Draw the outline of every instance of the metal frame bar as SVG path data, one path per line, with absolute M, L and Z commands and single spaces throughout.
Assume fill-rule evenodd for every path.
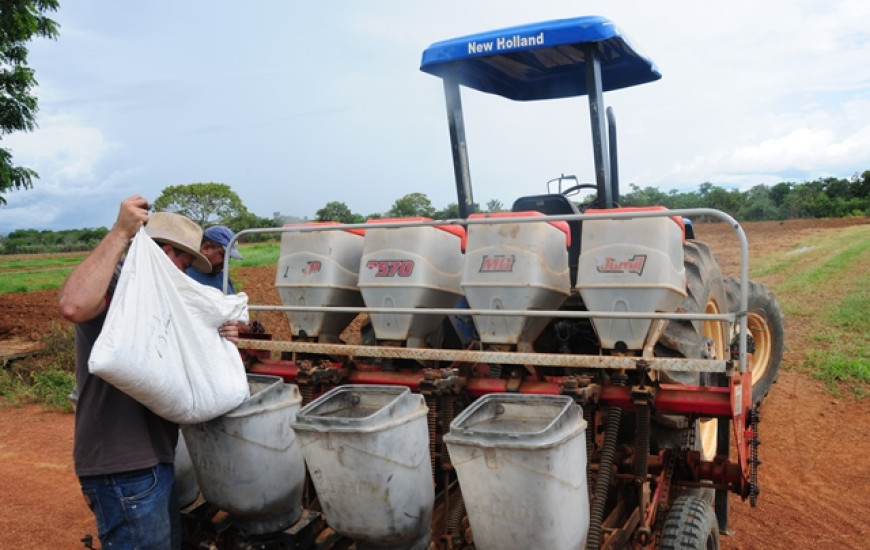
M 600 61 L 597 43 L 587 43 L 583 48 L 586 64 L 586 83 L 592 135 L 592 142 L 596 180 L 599 196 L 599 202 L 603 202 L 601 208 L 611 208 L 613 204 L 611 181 L 610 160 L 608 152 L 607 127 L 603 97 L 603 92 Z
M 451 75 L 445 75 L 443 79 L 443 85 L 445 96 L 448 122 L 454 169 L 454 173 L 460 217 L 467 218 L 473 211 L 474 207 L 467 146 L 465 131 L 460 88 L 457 80 Z
M 730 362 L 723 360 L 668 358 L 651 358 L 526 352 L 419 348 L 291 341 L 253 340 L 241 339 L 239 343 L 239 348 L 338 356 L 372 358 L 411 359 L 422 361 L 449 361 L 465 363 L 480 363 L 526 365 L 599 369 L 636 369 L 640 360 L 651 370 L 690 372 L 726 372 Z

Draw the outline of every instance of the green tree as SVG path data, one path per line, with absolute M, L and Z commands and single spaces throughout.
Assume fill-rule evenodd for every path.
M 104 226 L 100 228 L 91 228 L 55 231 L 30 229 L 12 231 L 3 242 L 0 252 L 7 254 L 26 253 L 51 253 L 88 250 L 93 249 L 108 231 Z
M 261 217 L 246 211 L 245 212 L 224 221 L 223 224 L 231 228 L 235 233 L 246 229 L 279 227 L 283 224 L 272 218 Z M 243 242 L 261 242 L 280 239 L 280 235 L 276 233 L 256 233 L 243 236 Z
M 785 203 L 788 196 L 793 191 L 794 184 L 789 182 L 780 182 L 772 187 L 770 191 L 770 197 L 774 205 L 778 208 L 782 208 Z
M 361 223 L 365 221 L 361 215 L 352 212 L 348 206 L 343 202 L 335 201 L 331 201 L 316 212 L 316 217 L 317 221 L 332 221 L 349 224 L 352 223 Z
M 490 199 L 486 204 L 487 208 L 487 212 L 494 213 L 503 212 L 505 209 L 503 204 L 500 200 L 496 199 Z
M 395 201 L 389 212 L 389 216 L 400 217 L 434 217 L 436 211 L 428 197 L 422 193 L 415 192 L 407 195 Z
M 741 208 L 737 213 L 741 219 L 752 221 L 757 221 L 777 218 L 778 212 L 771 199 L 771 189 L 761 183 L 753 187 L 747 192 Z
M 460 217 L 460 213 L 458 203 L 453 202 L 448 204 L 444 209 L 436 211 L 433 216 L 435 218 L 440 220 L 447 219 L 457 219 Z
M 37 99 L 31 92 L 37 82 L 33 71 L 28 65 L 28 49 L 25 45 L 36 36 L 55 39 L 58 33 L 58 24 L 44 15 L 47 11 L 57 11 L 58 0 L 0 0 L 0 137 L 19 131 L 33 131 L 36 126 L 35 118 L 38 107 Z M 0 204 L 7 204 L 3 194 L 11 189 L 32 189 L 32 179 L 40 177 L 33 169 L 14 165 L 11 152 L 5 148 L 0 148 Z
M 246 212 L 238 216 L 227 221 L 227 225 L 236 232 L 244 229 L 261 228 L 267 228 L 278 227 L 282 224 L 276 223 L 275 218 L 269 218 L 257 216 L 256 214 L 246 211 Z
M 669 199 L 668 195 L 654 187 L 647 187 L 642 189 L 635 184 L 631 183 L 630 185 L 632 192 L 623 195 L 620 202 L 623 206 L 642 206 L 665 205 Z
M 717 186 L 710 186 L 706 192 L 702 190 L 701 197 L 704 202 L 703 207 L 712 208 L 720 210 L 733 215 L 737 212 L 741 204 L 742 197 L 740 191 L 735 189 L 728 190 Z M 703 189 L 707 184 L 702 184 Z
M 864 171 L 860 176 L 856 175 L 851 179 L 851 186 L 852 194 L 857 197 L 870 200 L 870 171 Z
M 672 209 L 693 208 L 698 207 L 698 198 L 696 193 L 688 193 L 680 192 L 676 189 L 673 189 L 668 192 L 668 197 L 662 205 Z
M 186 216 L 196 222 L 204 228 L 219 224 L 230 225 L 232 220 L 244 217 L 248 212 L 238 195 L 231 189 L 228 184 L 212 183 L 196 183 L 184 185 L 178 185 L 166 187 L 154 202 L 153 206 L 155 211 L 175 212 Z

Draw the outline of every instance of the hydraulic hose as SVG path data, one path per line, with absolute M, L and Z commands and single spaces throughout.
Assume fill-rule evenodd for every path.
M 608 410 L 608 415 L 605 433 L 605 439 L 602 447 L 601 458 L 593 492 L 594 498 L 590 514 L 590 524 L 586 548 L 588 550 L 599 550 L 601 542 L 602 525 L 606 503 L 612 476 L 612 469 L 617 442 L 617 437 L 621 419 L 622 410 L 617 407 L 613 407 Z

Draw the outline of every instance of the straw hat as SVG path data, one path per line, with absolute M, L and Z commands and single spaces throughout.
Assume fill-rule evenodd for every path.
M 179 214 L 167 212 L 156 212 L 151 214 L 145 228 L 147 234 L 155 241 L 159 243 L 167 243 L 192 255 L 194 259 L 193 267 L 197 270 L 206 273 L 210 272 L 212 267 L 209 261 L 199 250 L 203 232 L 200 226 L 191 220 Z

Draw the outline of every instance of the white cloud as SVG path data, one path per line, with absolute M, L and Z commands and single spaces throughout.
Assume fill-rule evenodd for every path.
M 8 206 L 0 210 L 0 234 L 22 223 L 91 225 L 98 204 L 109 224 L 121 199 L 137 192 L 154 199 L 165 186 L 209 180 L 230 184 L 253 213 L 311 216 L 328 201 L 339 200 L 362 214 L 384 211 L 406 192 L 424 192 L 437 208 L 456 201 L 442 89 L 437 78 L 418 72 L 421 51 L 433 42 L 478 31 L 548 19 L 598 14 L 611 18 L 659 65 L 665 78 L 653 84 L 608 94 L 604 100 L 617 111 L 621 182 L 669 189 L 695 187 L 703 182 L 740 186 L 826 176 L 847 177 L 870 166 L 870 4 L 864 0 L 737 1 L 714 5 L 666 0 L 621 2 L 553 0 L 504 8 L 499 0 L 403 3 L 388 7 L 344 1 L 340 10 L 325 4 L 270 2 L 260 10 L 242 10 L 227 0 L 181 4 L 167 0 L 131 0 L 122 6 L 67 2 L 58 13 L 62 33 L 57 42 L 34 42 L 31 59 L 41 84 L 39 131 L 5 138 L 18 163 L 36 169 L 42 177 L 34 190 L 7 194 Z M 469 92 L 463 94 L 475 201 L 497 199 L 510 206 L 518 195 L 544 193 L 546 179 L 573 172 L 583 181 L 594 180 L 586 99 L 521 105 Z M 43 204 L 38 214 L 30 209 L 37 200 Z
M 0 222 L 4 229 L 0 230 L 0 234 L 5 234 L 14 229 L 48 228 L 53 226 L 57 216 L 62 212 L 62 207 L 51 204 L 43 204 L 41 202 L 27 204 L 13 208 L 6 206 L 0 206 Z M 10 204 L 18 192 L 13 192 L 6 197 Z
M 78 191 L 93 181 L 97 174 L 97 166 L 117 147 L 106 140 L 100 129 L 83 125 L 70 117 L 61 116 L 41 119 L 39 128 L 32 133 L 11 134 L 5 141 L 7 146 L 12 152 L 16 163 L 36 170 L 40 175 L 40 182 L 60 190 L 65 188 L 74 191 Z
M 735 165 L 760 170 L 774 171 L 786 167 L 792 166 L 804 169 L 811 169 L 818 161 L 820 157 L 827 157 L 834 144 L 835 135 L 829 130 L 812 130 L 808 128 L 799 128 L 783 136 L 766 140 L 759 144 L 747 147 L 741 147 L 735 150 L 731 158 Z

